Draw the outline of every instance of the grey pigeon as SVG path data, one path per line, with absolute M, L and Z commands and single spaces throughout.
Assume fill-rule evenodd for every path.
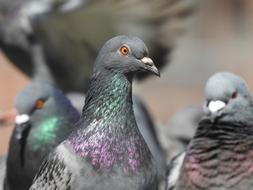
M 178 140 L 186 147 L 194 135 L 198 124 L 203 115 L 203 110 L 201 106 L 187 106 L 177 111 L 169 120 L 166 126 L 166 132 L 168 137 L 174 138 Z
M 185 150 L 188 145 L 190 141 L 194 135 L 199 122 L 203 115 L 203 110 L 201 106 L 187 106 L 179 110 L 174 114 L 172 116 L 169 120 L 165 126 L 159 128 L 159 134 L 160 134 L 159 138 L 166 152 L 168 162 L 176 155 L 180 153 Z
M 80 120 L 76 125 L 76 130 L 49 155 L 48 159 L 44 162 L 34 180 L 33 184 L 30 189 L 73 189 L 78 190 L 91 189 L 95 190 L 110 189 L 116 189 L 120 190 L 127 189 L 138 190 L 142 189 L 146 190 L 157 189 L 157 169 L 149 149 L 138 129 L 135 118 L 132 105 L 132 81 L 134 74 L 139 71 L 148 71 L 159 76 L 159 72 L 153 62 L 148 56 L 148 50 L 143 41 L 136 37 L 122 36 L 118 36 L 107 41 L 100 51 L 95 62 L 82 115 Z
M 133 93 L 132 99 L 133 97 L 133 109 L 136 121 L 138 128 L 149 148 L 152 154 L 157 165 L 158 170 L 159 174 L 159 179 L 164 179 L 166 165 L 166 161 L 165 152 L 162 147 L 158 138 L 155 123 L 154 125 L 153 119 L 150 113 L 142 99 L 138 96 L 134 94 Z M 81 93 L 68 93 L 67 96 L 70 100 L 73 105 L 80 113 L 82 112 L 83 104 L 85 99 L 85 95 Z
M 33 82 L 25 88 L 17 95 L 15 105 L 18 114 L 16 117 L 16 125 L 11 137 L 8 153 L 6 170 L 5 185 L 5 189 L 16 190 L 28 189 L 31 185 L 34 178 L 43 160 L 55 147 L 68 137 L 72 130 L 72 125 L 80 118 L 79 114 L 62 92 L 49 84 L 41 82 Z
M 156 126 L 150 113 L 142 99 L 138 96 L 137 95 L 133 95 L 133 109 L 137 125 L 140 131 L 152 154 L 157 165 L 159 177 L 159 179 L 163 180 L 164 179 L 166 164 L 166 157 L 165 152 L 158 138 L 158 135 L 156 130 Z
M 163 148 L 158 139 L 158 135 L 156 129 L 153 119 L 150 113 L 143 100 L 137 95 L 133 94 L 132 99 L 133 97 L 133 109 L 137 125 L 152 154 L 157 164 L 158 169 L 159 173 L 159 178 L 162 179 L 164 178 L 166 165 L 166 159 L 165 152 Z M 81 115 L 82 111 L 83 105 L 85 99 L 85 95 L 81 93 L 72 92 L 67 94 L 67 96 L 73 105 L 79 112 Z
M 196 7 L 195 0 L 180 1 L 170 0 L 149 1 L 143 0 L 128 0 L 122 1 L 106 0 L 7 0 L 0 0 L 0 11 L 2 16 L 0 20 L 0 47 L 7 56 L 13 63 L 30 77 L 51 80 L 65 92 L 74 91 L 78 91 L 85 92 L 88 83 L 88 79 L 93 67 L 93 63 L 102 44 L 105 40 L 119 34 L 125 34 L 138 36 L 145 40 L 151 48 L 150 53 L 159 68 L 165 65 L 179 35 L 186 30 L 189 17 Z
M 209 190 L 248 190 L 253 188 L 253 172 L 252 168 L 253 160 L 253 156 L 252 152 L 253 148 L 253 107 L 251 94 L 244 80 L 232 73 L 223 72 L 213 75 L 208 81 L 206 85 L 205 92 L 204 115 L 199 124 L 196 132 L 185 153 L 181 155 L 170 164 L 171 167 L 167 183 L 167 189 L 184 190 L 198 190 L 202 189 Z
M 66 95 L 68 99 L 69 99 L 72 104 L 81 115 L 83 107 L 85 100 L 85 94 L 78 92 L 69 92 L 71 93 L 67 93 Z
M 6 156 L 2 156 L 4 155 L 0 156 L 0 190 L 4 189 L 3 188 L 4 182 L 4 180 L 6 169 Z
M 34 0 L 11 0 L 7 1 L 3 0 L 0 0 L 0 13 L 1 17 L 0 22 L 0 48 L 13 63 L 25 73 L 34 79 L 45 80 L 52 82 L 55 82 L 51 72 L 46 63 L 43 52 L 41 44 L 36 41 L 34 36 L 34 32 L 31 24 L 30 19 L 41 12 L 45 6 L 42 6 L 40 2 L 47 2 L 44 0 L 40 1 Z M 39 4 L 38 7 L 34 5 Z

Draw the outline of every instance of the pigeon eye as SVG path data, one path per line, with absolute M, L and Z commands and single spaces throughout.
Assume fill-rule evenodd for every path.
M 36 101 L 35 104 L 35 108 L 38 109 L 42 109 L 44 105 L 44 101 L 40 99 Z
M 232 94 L 231 98 L 234 99 L 237 97 L 237 92 L 235 90 Z
M 130 52 L 129 51 L 128 47 L 124 46 L 123 45 L 120 49 L 120 53 L 125 56 L 126 55 Z

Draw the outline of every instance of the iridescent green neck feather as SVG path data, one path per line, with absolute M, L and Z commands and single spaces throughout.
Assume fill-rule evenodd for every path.
M 59 122 L 60 118 L 57 116 L 54 116 L 47 118 L 43 121 L 40 122 L 42 123 L 38 123 L 38 126 L 33 128 L 34 131 L 31 131 L 32 135 L 30 137 L 31 142 L 33 151 L 34 150 L 38 150 L 43 147 L 54 139 L 56 139 L 58 134 L 56 133 L 61 123 Z
M 86 99 L 85 108 L 84 106 L 83 118 L 87 115 L 95 117 L 97 119 L 102 118 L 106 118 L 113 113 L 121 111 L 125 109 L 130 109 L 126 111 L 132 111 L 132 86 L 131 82 L 125 75 L 107 71 L 109 72 L 98 73 L 100 74 L 95 75 L 93 79 L 92 78 L 92 83 L 89 89 L 89 93 Z M 87 119 L 92 119 L 91 117 Z
M 109 170 L 116 166 L 122 167 L 125 171 L 138 171 L 142 168 L 146 167 L 146 164 L 150 163 L 150 152 L 145 142 L 138 129 L 135 119 L 132 106 L 132 89 L 131 82 L 124 74 L 110 72 L 108 71 L 93 76 L 89 90 L 89 92 L 83 112 L 82 118 L 80 122 L 81 127 L 74 133 L 70 137 L 67 142 L 69 143 L 78 154 L 90 160 L 91 165 L 102 170 Z

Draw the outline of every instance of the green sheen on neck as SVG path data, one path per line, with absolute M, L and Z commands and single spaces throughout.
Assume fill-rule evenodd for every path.
M 37 150 L 44 146 L 50 142 L 54 139 L 56 138 L 56 132 L 58 124 L 59 118 L 57 117 L 52 117 L 47 119 L 41 123 L 35 128 L 34 129 L 33 134 L 31 137 L 32 146 L 34 150 Z
M 101 118 L 108 117 L 113 113 L 122 111 L 122 109 L 126 108 L 126 103 L 131 103 L 131 98 L 132 88 L 131 83 L 124 74 L 109 72 L 104 72 L 106 73 L 101 73 L 100 76 L 92 81 L 92 83 L 89 89 L 89 97 L 88 95 L 87 99 L 91 100 L 86 104 L 84 115 L 85 114 L 91 113 L 97 117 Z

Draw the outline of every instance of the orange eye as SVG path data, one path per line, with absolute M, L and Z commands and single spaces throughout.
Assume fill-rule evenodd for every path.
M 123 45 L 120 49 L 121 54 L 123 55 L 127 55 L 129 52 L 129 51 L 128 47 L 124 46 Z
M 44 101 L 42 100 L 37 100 L 35 103 L 35 107 L 36 109 L 40 109 L 43 108 L 44 105 Z

